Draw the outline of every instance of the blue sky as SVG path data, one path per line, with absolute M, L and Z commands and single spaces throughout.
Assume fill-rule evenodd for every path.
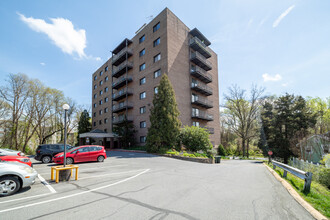
M 180 1 L 175 0 L 171 1 L 107 1 L 103 0 L 89 1 L 76 0 L 66 1 L 62 0 L 56 1 L 17 1 L 0 1 L 0 26 L 1 30 L 0 41 L 0 85 L 3 85 L 8 73 L 25 73 L 30 77 L 39 79 L 48 86 L 59 89 L 82 105 L 91 105 L 92 73 L 109 58 L 111 50 L 117 46 L 125 37 L 131 38 L 142 25 L 148 22 L 150 16 L 155 16 L 167 6 L 190 28 L 197 27 L 212 43 L 211 47 L 218 55 L 220 101 L 230 85 L 236 84 L 242 88 L 249 89 L 253 83 L 266 88 L 266 94 L 282 95 L 286 92 L 302 95 L 325 98 L 330 96 L 330 1 L 300 0 L 276 0 Z

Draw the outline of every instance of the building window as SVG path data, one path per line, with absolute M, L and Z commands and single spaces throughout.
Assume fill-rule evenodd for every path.
M 155 87 L 154 89 L 154 93 L 157 94 L 158 94 L 158 87 Z
M 156 78 L 160 76 L 161 74 L 161 69 L 160 69 L 154 72 L 154 78 Z
M 155 47 L 160 44 L 160 38 L 157 38 L 153 43 L 154 48 Z
M 103 90 L 100 90 L 100 95 L 104 94 L 103 93 Z
M 144 62 L 143 64 L 140 65 L 139 69 L 140 71 L 144 70 L 146 66 Z
M 100 100 L 99 103 L 99 105 L 102 105 L 103 104 L 103 100 Z
M 103 124 L 102 123 L 102 120 L 99 120 L 99 125 Z
M 103 85 L 103 81 L 102 79 L 99 83 L 100 86 Z
M 98 98 L 97 97 L 97 94 L 94 94 L 94 99 Z
M 142 121 L 141 123 L 140 121 L 140 128 L 146 128 L 146 121 Z
M 104 120 L 104 124 L 107 124 L 108 123 L 108 119 L 106 117 Z
M 139 52 L 139 56 L 142 57 L 144 54 L 145 56 L 145 49 L 144 49 Z
M 97 76 L 94 76 L 94 81 L 98 80 L 97 79 Z
M 144 106 L 142 107 L 140 107 L 140 114 L 142 114 L 146 112 L 146 107 Z
M 94 91 L 97 87 L 97 85 L 94 85 Z
M 101 110 L 99 110 L 99 115 L 102 115 L 103 113 L 103 111 Z
M 107 87 L 103 90 L 106 92 L 108 92 L 108 87 Z
M 154 57 L 154 63 L 160 60 L 161 58 L 161 54 L 160 53 L 155 56 Z
M 104 110 L 105 114 L 106 113 L 108 112 L 108 108 L 106 107 Z
M 192 108 L 192 115 L 195 116 L 199 116 L 199 109 L 195 108 Z
M 153 32 L 156 32 L 160 27 L 160 22 L 158 22 L 153 28 Z
M 108 70 L 108 66 L 105 67 L 105 72 L 109 71 Z
M 143 36 L 139 38 L 139 43 L 141 43 L 145 41 L 145 35 L 143 35 Z
M 96 126 L 96 122 L 94 122 L 93 125 Z
M 147 98 L 146 97 L 146 92 L 142 92 L 141 94 L 140 92 L 140 100 L 143 99 Z
M 107 129 L 103 129 L 105 130 L 103 131 L 107 133 Z
M 108 102 L 108 97 L 105 98 L 105 103 Z
M 193 126 L 199 127 L 199 122 L 195 121 L 193 121 Z
M 95 113 L 94 111 L 93 116 L 96 117 L 96 112 Z
M 140 136 L 140 143 L 145 143 L 146 141 L 146 136 Z
M 106 76 L 105 79 L 105 81 L 108 81 L 108 76 Z
M 101 77 L 103 75 L 103 71 L 101 71 L 100 74 Z
M 140 85 L 142 85 L 146 83 L 146 78 L 144 77 L 140 79 Z
M 198 96 L 196 94 L 192 94 L 192 102 L 194 102 L 198 100 Z
M 95 109 L 97 106 L 97 104 L 95 102 L 93 106 L 94 106 Z

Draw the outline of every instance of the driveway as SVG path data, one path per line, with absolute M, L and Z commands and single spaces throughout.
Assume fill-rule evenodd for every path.
M 202 164 L 145 154 L 141 153 L 119 152 L 110 152 L 110 157 L 103 163 L 87 163 L 79 164 L 79 181 L 62 182 L 58 184 L 50 181 L 50 166 L 43 164 L 33 164 L 35 168 L 45 181 L 42 184 L 40 180 L 30 188 L 14 196 L 0 198 L 0 213 L 1 219 L 99 219 L 282 219 L 312 219 L 314 218 L 299 205 L 261 163 L 254 161 L 243 161 L 237 160 L 223 161 L 219 164 Z

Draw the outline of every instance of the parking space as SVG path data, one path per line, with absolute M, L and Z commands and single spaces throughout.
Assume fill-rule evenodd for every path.
M 225 161 L 220 164 L 203 164 L 166 158 L 142 153 L 118 152 L 107 152 L 111 155 L 103 162 L 79 163 L 79 177 L 78 181 L 61 182 L 57 184 L 50 180 L 50 164 L 35 163 L 34 167 L 54 190 L 53 192 L 43 183 L 39 180 L 30 188 L 12 196 L 0 198 L 0 219 L 102 219 L 220 219 L 252 219 L 257 217 L 262 219 L 271 216 L 277 219 L 312 219 L 310 215 L 297 203 L 261 164 L 248 161 Z

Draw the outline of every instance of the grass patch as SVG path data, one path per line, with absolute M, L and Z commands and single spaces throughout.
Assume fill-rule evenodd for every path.
M 135 150 L 146 151 L 146 147 L 144 146 L 132 146 L 126 149 L 129 150 Z
M 193 153 L 189 153 L 185 151 L 181 152 L 177 151 L 173 149 L 171 149 L 167 151 L 163 154 L 167 154 L 180 156 L 185 157 L 200 158 L 208 158 L 206 153 L 196 153 L 198 152 Z
M 311 189 L 309 193 L 307 193 L 303 191 L 304 181 L 293 175 L 288 172 L 287 174 L 287 178 L 284 178 L 287 182 L 291 184 L 293 187 L 299 194 L 301 196 L 318 211 L 328 218 L 330 218 L 330 190 L 326 187 L 312 180 Z M 276 171 L 283 179 L 283 176 L 284 170 L 278 167 L 276 167 Z M 272 168 L 271 166 L 270 166 L 266 163 L 268 166 Z

